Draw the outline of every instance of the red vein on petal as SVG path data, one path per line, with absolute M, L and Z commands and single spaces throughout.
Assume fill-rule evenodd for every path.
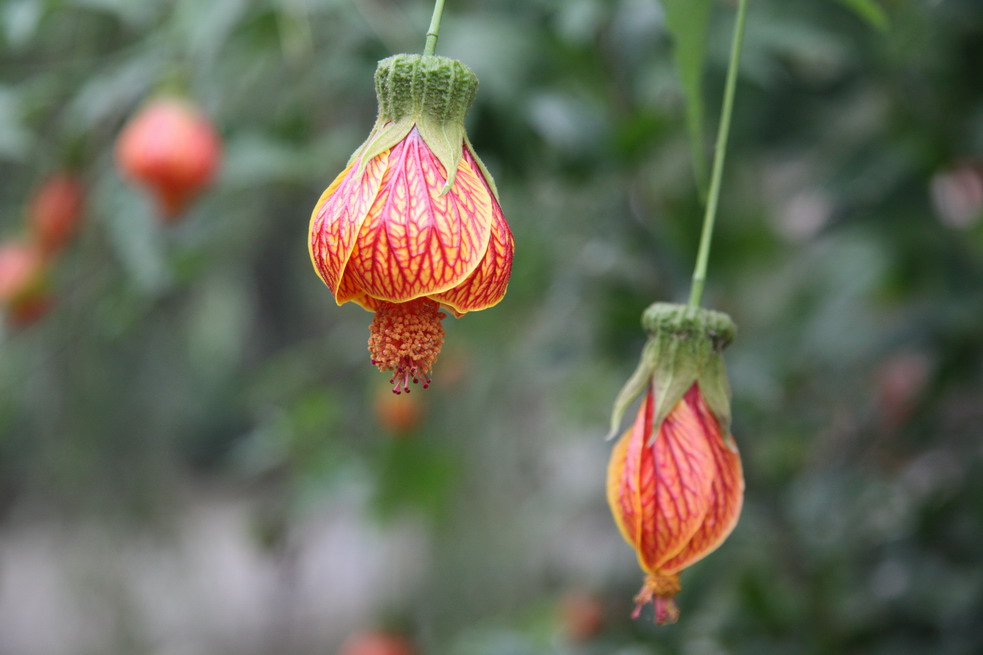
M 739 454 L 729 449 L 724 443 L 721 429 L 717 420 L 706 404 L 695 384 L 686 395 L 685 402 L 691 407 L 698 418 L 713 456 L 713 478 L 709 498 L 709 507 L 698 531 L 693 535 L 684 549 L 670 560 L 663 564 L 663 570 L 677 571 L 689 566 L 715 550 L 733 530 L 739 518 L 743 499 L 743 475 Z
M 659 477 L 655 495 L 658 511 L 653 521 L 654 541 L 645 544 L 647 553 L 652 556 L 648 561 L 654 570 L 661 570 L 664 563 L 683 549 L 700 526 L 709 507 L 709 494 L 712 481 L 713 457 L 696 415 L 685 401 L 680 400 L 661 425 L 659 434 L 651 448 L 657 463 L 656 470 Z
M 486 253 L 479 265 L 466 280 L 449 291 L 431 296 L 431 298 L 449 307 L 458 316 L 470 311 L 476 311 L 488 308 L 499 303 L 505 295 L 510 277 L 514 250 L 514 239 L 498 202 L 488 188 L 493 210 L 493 221 L 491 235 Z M 481 173 L 469 152 L 465 148 L 465 157 L 476 172 Z M 483 184 L 488 184 L 481 178 Z
M 634 546 L 636 542 L 636 524 L 632 522 L 632 514 L 625 509 L 625 500 L 627 496 L 625 486 L 627 476 L 625 472 L 627 449 L 631 439 L 631 435 L 634 428 L 630 427 L 619 439 L 612 451 L 607 474 L 607 498 L 615 522 L 625 540 Z
M 468 277 L 480 263 L 490 241 L 493 215 L 491 196 L 483 182 L 465 162 L 459 168 L 455 183 L 447 195 L 439 195 L 446 178 L 442 165 L 429 150 L 414 128 L 406 138 L 392 149 L 390 157 L 391 177 L 385 180 L 362 228 L 349 265 L 353 284 L 375 298 L 392 302 L 404 302 L 418 297 L 442 292 L 455 286 Z
M 651 396 L 649 392 L 645 397 L 632 428 L 623 438 L 625 449 L 623 470 L 620 482 L 620 492 L 616 508 L 620 513 L 625 525 L 629 542 L 637 549 L 640 547 L 644 518 L 642 497 L 648 489 L 643 475 L 650 484 L 652 478 L 650 471 L 646 471 L 645 460 L 639 444 L 643 444 L 647 439 L 649 421 L 652 411 Z

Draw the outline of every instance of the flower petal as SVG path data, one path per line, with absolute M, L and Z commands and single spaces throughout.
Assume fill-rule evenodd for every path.
M 661 425 L 658 435 L 649 445 L 655 402 L 651 385 L 645 396 L 633 427 L 621 439 L 615 448 L 609 470 L 609 501 L 618 526 L 627 540 L 635 546 L 641 567 L 651 573 L 663 570 L 663 563 L 670 560 L 686 547 L 693 535 L 698 531 L 710 505 L 709 495 L 713 477 L 713 454 L 703 434 L 699 418 L 689 404 L 681 400 Z
M 700 527 L 683 550 L 661 566 L 665 571 L 677 571 L 689 566 L 715 550 L 733 530 L 739 519 L 743 499 L 744 483 L 740 455 L 725 443 L 718 421 L 703 399 L 698 387 L 694 385 L 684 398 L 701 422 L 714 459 L 715 473 L 711 487 L 709 508 Z
M 430 295 L 432 299 L 449 307 L 458 317 L 467 312 L 485 309 L 498 304 L 505 295 L 511 273 L 514 248 L 514 239 L 497 200 L 492 196 L 493 218 L 491 235 L 486 253 L 480 264 L 465 281 L 444 293 Z M 470 155 L 466 151 L 465 158 L 470 160 Z
M 715 471 L 713 455 L 699 416 L 686 401 L 681 399 L 662 423 L 657 437 L 646 450 L 656 481 L 651 520 L 647 520 L 644 525 L 640 555 L 652 570 L 664 571 L 665 563 L 686 547 L 703 522 L 710 505 L 710 493 Z M 653 413 L 655 403 L 651 403 Z
M 341 280 L 369 208 L 379 193 L 389 156 L 389 151 L 380 154 L 368 162 L 361 176 L 357 175 L 358 161 L 353 162 L 335 178 L 319 199 L 312 212 L 310 226 L 309 251 L 315 270 L 335 296 L 338 304 L 345 302 L 338 296 Z
M 404 302 L 423 296 L 444 292 L 460 284 L 478 267 L 488 248 L 493 220 L 493 206 L 491 193 L 471 165 L 462 158 L 454 184 L 446 194 L 440 195 L 447 178 L 443 167 L 431 152 L 417 131 L 413 128 L 404 140 L 389 151 L 389 164 L 379 193 L 362 226 L 347 269 L 353 285 L 374 298 L 391 302 Z
M 638 486 L 640 461 L 638 449 L 633 449 L 631 458 L 629 455 L 629 446 L 633 443 L 635 432 L 644 432 L 645 411 L 639 411 L 633 424 L 622 436 L 614 446 L 608 468 L 607 485 L 607 498 L 616 524 L 627 543 L 638 549 L 641 519 L 640 496 Z

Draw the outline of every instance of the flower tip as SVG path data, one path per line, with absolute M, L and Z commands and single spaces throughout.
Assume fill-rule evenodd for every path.
M 651 602 L 654 607 L 654 621 L 659 625 L 664 625 L 676 623 L 679 617 L 679 610 L 675 600 L 675 596 L 681 588 L 676 574 L 665 575 L 657 574 L 647 576 L 642 588 L 634 599 L 636 604 L 632 614 L 632 619 L 638 619 L 644 606 Z

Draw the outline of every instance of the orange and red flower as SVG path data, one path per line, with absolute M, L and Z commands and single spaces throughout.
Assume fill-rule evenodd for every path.
M 502 212 L 493 182 L 464 133 L 463 120 L 476 92 L 477 80 L 472 71 L 458 61 L 436 56 L 398 55 L 381 61 L 375 78 L 381 111 L 371 135 L 316 203 L 310 221 L 309 250 L 315 270 L 340 304 L 352 301 L 375 313 L 369 345 L 373 363 L 381 370 L 393 370 L 394 392 L 409 391 L 409 381 L 429 383 L 429 374 L 444 339 L 442 306 L 457 316 L 496 305 L 506 292 L 515 244 Z
M 652 601 L 658 624 L 676 622 L 679 613 L 674 598 L 680 589 L 678 573 L 716 549 L 735 528 L 742 505 L 744 483 L 740 458 L 729 429 L 729 402 L 721 351 L 733 337 L 733 325 L 725 315 L 695 308 L 656 304 L 647 311 L 643 322 L 651 334 L 641 365 L 620 396 L 615 409 L 615 423 L 642 386 L 645 392 L 636 419 L 614 447 L 608 470 L 608 501 L 616 523 L 626 541 L 635 548 L 640 566 L 647 574 L 641 591 L 637 594 L 633 619 L 638 617 L 644 605 Z

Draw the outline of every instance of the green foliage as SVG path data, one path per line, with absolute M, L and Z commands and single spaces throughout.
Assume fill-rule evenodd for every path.
M 882 31 L 887 29 L 889 24 L 887 15 L 881 6 L 874 0 L 836 0 L 852 10 L 859 16 L 873 27 Z

